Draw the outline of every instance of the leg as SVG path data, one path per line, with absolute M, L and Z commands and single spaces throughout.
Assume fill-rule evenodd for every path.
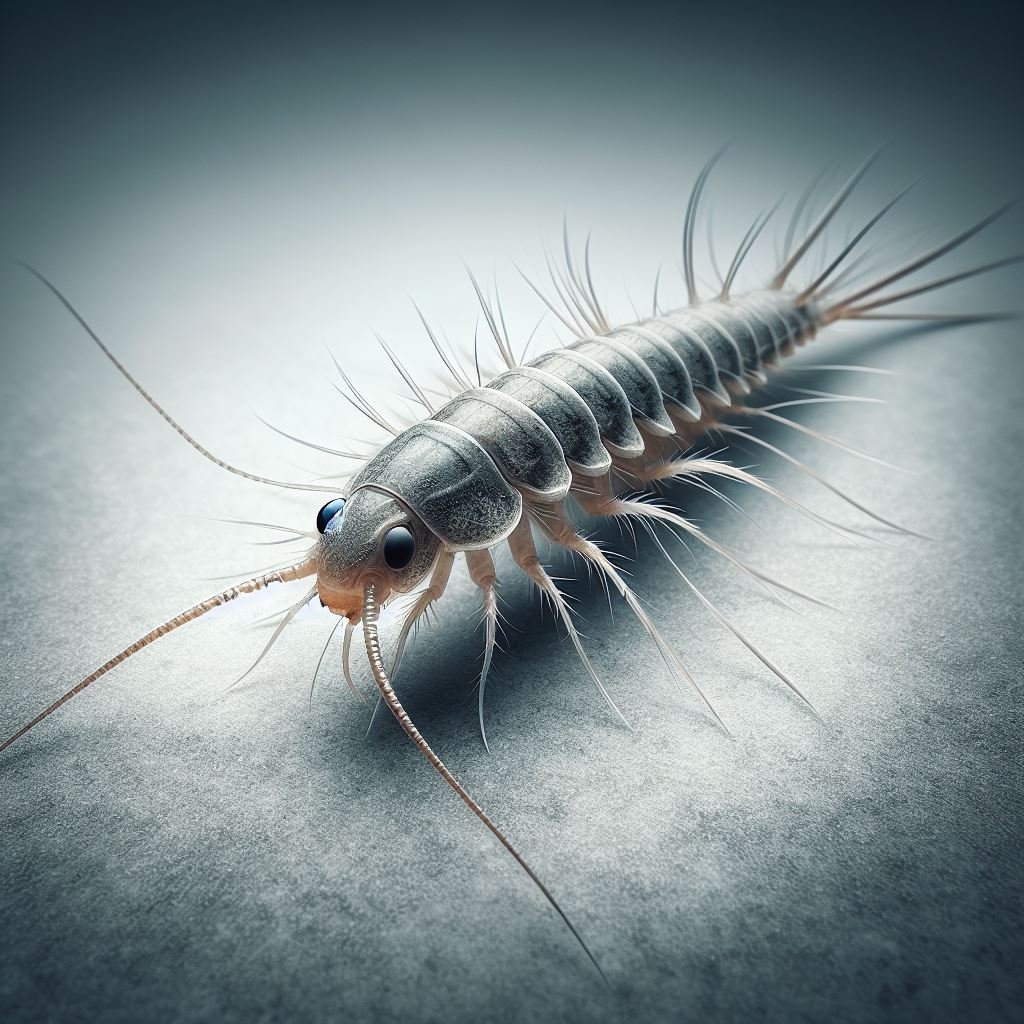
M 497 578 L 492 558 L 488 551 L 467 551 L 466 558 L 470 577 L 480 590 L 484 613 L 485 639 L 484 659 L 480 675 L 478 693 L 478 712 L 481 735 L 485 748 L 489 751 L 484 721 L 484 707 L 485 687 L 491 665 L 493 652 L 496 642 L 496 634 L 498 618 L 497 597 Z
M 562 506 L 550 506 L 544 509 L 534 509 L 535 518 L 544 531 L 557 543 L 581 555 L 600 572 L 603 578 L 610 582 L 620 594 L 658 648 L 660 654 L 674 680 L 686 679 L 719 726 L 729 735 L 728 730 L 697 683 L 665 640 L 641 605 L 640 601 L 602 551 L 594 543 L 580 535 L 566 517 Z
M 632 518 L 661 520 L 681 529 L 721 556 L 739 569 L 758 585 L 774 600 L 793 610 L 772 588 L 789 593 L 815 604 L 835 609 L 829 604 L 788 585 L 746 564 L 731 550 L 713 539 L 693 523 L 667 508 L 649 501 L 625 500 L 613 496 L 596 498 L 592 495 L 573 495 L 588 515 L 628 520 Z
M 626 727 L 631 728 L 606 690 L 584 650 L 580 636 L 572 620 L 571 613 L 564 597 L 539 561 L 528 517 L 524 514 L 508 541 L 514 559 L 540 591 L 549 599 L 556 614 L 562 621 L 585 669 L 610 708 Z
M 454 562 L 454 555 L 442 551 L 435 565 L 427 588 L 421 593 L 403 622 L 392 666 L 391 674 L 392 680 L 397 677 L 411 630 L 433 602 L 441 596 L 446 588 Z

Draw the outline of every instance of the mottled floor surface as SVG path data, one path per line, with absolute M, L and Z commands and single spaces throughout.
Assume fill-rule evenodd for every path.
M 617 725 L 549 618 L 503 562 L 508 636 L 486 696 L 491 755 L 480 745 L 473 688 L 481 651 L 477 599 L 462 569 L 397 681 L 414 721 L 547 882 L 603 965 L 607 988 L 542 896 L 387 719 L 367 733 L 368 710 L 345 689 L 335 646 L 310 703 L 309 679 L 332 622 L 319 608 L 302 614 L 243 686 L 224 694 L 270 635 L 261 618 L 300 598 L 302 585 L 247 599 L 141 652 L 0 757 L 0 1022 L 477 1022 L 1020 1021 L 1024 1018 L 1024 780 L 1022 774 L 1024 330 L 1019 322 L 931 331 L 843 327 L 800 356 L 804 363 L 864 363 L 898 375 L 796 372 L 783 384 L 878 397 L 887 404 L 807 405 L 793 418 L 905 467 L 896 472 L 763 422 L 757 434 L 805 459 L 870 507 L 929 536 L 927 541 L 881 529 L 763 449 L 732 453 L 820 512 L 866 530 L 872 542 L 845 540 L 762 494 L 727 488 L 756 524 L 704 493 L 676 492 L 688 512 L 759 567 L 838 606 L 781 608 L 714 556 L 672 548 L 713 599 L 796 680 L 817 709 L 817 718 L 699 606 L 648 540 L 628 565 L 638 589 L 733 733 L 716 731 L 691 693 L 674 689 L 651 643 L 623 607 L 583 580 L 572 585 L 593 661 L 634 730 Z M 675 267 L 685 194 L 706 157 L 730 137 L 738 144 L 716 171 L 708 195 L 723 264 L 757 212 L 789 197 L 743 271 L 747 284 L 772 270 L 772 241 L 804 183 L 836 157 L 830 188 L 883 139 L 895 140 L 831 235 L 834 247 L 909 180 L 927 178 L 878 230 L 892 260 L 964 228 L 1021 187 L 1019 35 L 995 9 L 764 11 L 591 5 L 572 17 L 493 6 L 443 24 L 434 4 L 362 24 L 349 4 L 323 20 L 313 4 L 238 5 L 237 16 L 133 4 L 120 11 L 23 4 L 5 52 L 0 211 L 4 253 L 31 260 L 58 280 L 119 354 L 188 428 L 225 459 L 281 479 L 307 479 L 327 461 L 268 433 L 250 413 L 332 446 L 371 433 L 328 385 L 324 341 L 377 396 L 395 386 L 368 328 L 378 328 L 422 377 L 436 369 L 406 294 L 463 345 L 472 342 L 475 311 L 460 259 L 486 277 L 496 265 L 516 343 L 525 341 L 540 308 L 510 263 L 543 273 L 539 235 L 557 239 L 564 210 L 578 239 L 593 225 L 597 282 L 618 318 L 632 317 L 624 287 L 645 310 L 659 262 L 665 304 L 684 301 Z M 148 410 L 37 283 L 8 261 L 0 266 L 0 729 L 4 736 L 136 637 L 234 579 L 287 556 L 248 542 L 279 538 L 202 516 L 313 525 L 318 495 L 274 493 L 207 465 Z M 966 283 L 930 308 L 973 311 L 1021 307 L 1019 267 Z M 1021 251 L 1019 209 L 946 266 L 968 266 Z M 605 541 L 633 557 L 633 543 L 611 526 Z M 534 344 L 554 344 L 550 316 Z M 702 225 L 697 262 L 709 277 Z
M 474 595 L 461 575 L 434 628 L 421 635 L 400 687 L 420 728 L 535 865 L 591 944 L 612 984 L 607 990 L 558 920 L 509 859 L 384 719 L 365 740 L 366 712 L 341 685 L 335 652 L 310 708 L 306 688 L 327 621 L 318 614 L 300 620 L 246 689 L 219 696 L 265 635 L 238 626 L 257 612 L 225 613 L 142 654 L 4 756 L 0 1002 L 6 1020 L 666 1020 L 1013 1020 L 1021 1011 L 1021 534 L 1020 419 L 999 401 L 1024 368 L 1017 327 L 998 326 L 834 343 L 827 356 L 897 370 L 899 378 L 805 373 L 798 382 L 886 397 L 887 406 L 819 406 L 803 422 L 896 457 L 914 472 L 896 473 L 776 432 L 760 434 L 830 467 L 836 481 L 934 539 L 903 538 L 868 529 L 885 544 L 853 545 L 758 496 L 743 499 L 763 531 L 711 500 L 684 493 L 687 504 L 761 565 L 842 607 L 787 612 L 698 554 L 707 588 L 800 682 L 822 716 L 814 718 L 684 595 L 648 544 L 631 570 L 734 734 L 726 740 L 668 682 L 653 649 L 619 606 L 612 624 L 602 595 L 576 585 L 594 660 L 636 732 L 617 726 L 521 585 L 506 588 L 513 630 L 488 695 L 491 756 L 481 750 L 470 691 L 477 651 Z M 117 471 L 105 495 L 65 504 L 47 444 L 27 414 L 7 443 L 41 472 L 8 493 L 3 593 L 4 732 L 152 622 L 211 587 L 174 578 L 171 557 L 214 527 L 186 519 L 183 536 L 137 538 L 147 512 L 128 513 L 138 484 Z M 778 466 L 772 477 L 849 524 L 857 519 Z M 969 345 L 975 354 L 971 386 L 957 390 L 957 427 L 952 427 L 949 383 Z M 164 587 L 140 593 L 142 549 L 169 573 Z M 187 466 L 189 453 L 172 449 L 169 464 Z M 24 512 L 33 495 L 45 503 L 36 516 Z M 151 423 L 155 447 L 171 440 Z

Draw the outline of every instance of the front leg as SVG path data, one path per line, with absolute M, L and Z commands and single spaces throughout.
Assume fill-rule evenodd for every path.
M 454 562 L 454 555 L 443 550 L 435 564 L 428 586 L 420 595 L 403 621 L 391 671 L 391 677 L 393 681 L 397 676 L 411 630 L 432 603 L 442 596 L 446 588 Z

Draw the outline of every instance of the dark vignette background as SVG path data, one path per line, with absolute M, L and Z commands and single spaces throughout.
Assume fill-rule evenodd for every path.
M 0 1020 L 1021 1020 L 1021 526 L 1020 326 L 945 331 L 838 330 L 821 362 L 866 361 L 900 376 L 856 379 L 807 374 L 810 385 L 884 397 L 885 408 L 826 407 L 803 420 L 912 468 L 898 475 L 775 433 L 844 486 L 937 539 L 857 549 L 745 495 L 765 532 L 692 494 L 688 506 L 759 564 L 841 604 L 843 612 L 788 615 L 698 559 L 711 592 L 806 685 L 825 721 L 817 725 L 684 601 L 672 573 L 642 544 L 633 572 L 736 734 L 729 744 L 671 691 L 642 636 L 577 585 L 595 662 L 638 732 L 617 730 L 592 699 L 571 656 L 517 585 L 507 587 L 514 656 L 501 660 L 489 703 L 495 753 L 482 755 L 468 693 L 478 654 L 473 593 L 460 579 L 402 682 L 413 717 L 533 861 L 590 940 L 613 982 L 606 992 L 548 910 L 385 722 L 364 742 L 365 714 L 340 688 L 336 655 L 310 709 L 305 688 L 328 623 L 318 614 L 298 619 L 252 688 L 217 699 L 266 635 L 248 627 L 280 599 L 232 612 L 157 646 L 80 699 L 0 763 Z M 511 258 L 538 269 L 540 233 L 555 236 L 562 213 L 595 232 L 605 283 L 625 314 L 624 289 L 646 296 L 659 259 L 671 270 L 685 189 L 706 156 L 726 138 L 738 141 L 715 186 L 717 231 L 734 240 L 755 211 L 835 157 L 850 165 L 881 140 L 894 145 L 861 210 L 921 173 L 896 251 L 958 228 L 1021 189 L 1021 28 L 1011 7 L 601 5 L 343 8 L 342 5 L 4 5 L 2 248 L 50 273 L 175 414 L 227 459 L 282 476 L 314 465 L 260 430 L 249 410 L 330 444 L 366 430 L 323 387 L 326 340 L 372 388 L 381 363 L 367 345 L 374 325 L 414 364 L 429 365 L 405 295 L 410 292 L 462 342 L 474 323 L 459 259 L 499 270 L 518 331 L 532 327 L 536 304 L 515 290 Z M 260 564 L 262 549 L 200 515 L 309 522 L 308 503 L 264 493 L 198 463 L 132 395 L 35 284 L 10 263 L 0 268 L 3 336 L 0 340 L 0 734 L 136 635 L 207 593 L 207 578 Z M 1008 272 L 934 301 L 933 309 L 1019 307 L 1021 275 Z M 963 265 L 1021 249 L 1019 213 L 981 240 Z M 765 464 L 796 496 L 852 523 L 805 480 Z

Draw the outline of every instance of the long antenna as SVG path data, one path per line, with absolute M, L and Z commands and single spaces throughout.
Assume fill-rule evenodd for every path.
M 569 929 L 607 985 L 608 980 L 595 957 L 586 944 L 578 931 L 546 886 L 511 842 L 444 764 L 413 723 L 395 693 L 387 674 L 380 646 L 378 627 L 379 608 L 375 581 L 371 581 L 365 586 L 362 615 L 363 628 L 366 650 L 375 682 L 382 698 L 407 736 L 449 786 L 492 833 L 526 873 Z
M 214 464 L 237 476 L 256 482 L 280 488 L 325 493 L 327 489 L 321 486 L 277 481 L 242 470 L 220 459 L 201 444 L 178 423 L 142 386 L 107 347 L 65 295 L 47 278 L 39 271 L 21 259 L 15 261 L 28 271 L 52 293 L 75 319 L 107 358 L 128 382 L 142 397 L 187 443 Z
M 70 700 L 131 656 L 161 637 L 240 596 L 264 589 L 275 583 L 289 582 L 315 574 L 317 570 L 316 560 L 312 557 L 292 566 L 249 579 L 207 599 L 158 626 L 105 663 L 58 699 L 12 736 L 0 744 L 0 754 Z

